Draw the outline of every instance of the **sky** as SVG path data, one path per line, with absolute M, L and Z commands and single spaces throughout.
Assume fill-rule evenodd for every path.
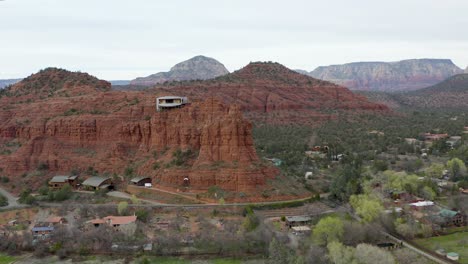
M 361 61 L 393 61 L 415 58 L 449 58 L 462 69 L 468 66 L 468 0 L 394 0 L 390 1 L 368 0 L 291 0 L 287 1 L 267 0 L 173 0 L 169 1 L 153 0 L 0 0 L 0 79 L 24 77 L 47 67 L 56 67 L 85 72 L 106 80 L 125 80 L 169 70 L 174 64 L 198 55 L 203 55 L 217 59 L 231 71 L 237 70 L 252 61 L 276 61 L 292 69 L 304 69 L 310 71 L 319 66 Z

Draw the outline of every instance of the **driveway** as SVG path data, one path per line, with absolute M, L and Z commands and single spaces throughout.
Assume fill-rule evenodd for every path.
M 14 196 L 10 193 L 2 188 L 1 186 L 0 189 L 0 194 L 6 197 L 8 201 L 8 205 L 4 207 L 0 207 L 0 209 L 8 209 L 12 208 L 25 207 L 25 205 L 21 204 L 18 203 L 18 198 Z

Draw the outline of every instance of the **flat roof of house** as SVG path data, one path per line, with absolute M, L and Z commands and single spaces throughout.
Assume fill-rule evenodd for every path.
M 132 183 L 137 183 L 142 180 L 146 179 L 150 179 L 150 177 L 146 176 L 138 176 L 140 177 L 136 177 L 132 179 L 131 180 Z
M 307 226 L 297 226 L 290 228 L 293 229 L 295 231 L 304 231 L 302 232 L 307 231 L 311 231 L 311 228 Z
M 111 179 L 108 177 L 91 177 L 87 179 L 83 182 L 83 185 L 95 187 L 99 187 L 104 181 Z
M 412 206 L 421 207 L 427 206 L 431 206 L 434 205 L 434 202 L 430 201 L 420 201 L 418 202 L 409 204 Z
M 53 217 L 49 217 L 46 221 L 48 223 L 58 223 L 64 219 L 63 217 L 57 216 L 51 216 Z
M 59 176 L 55 176 L 48 182 L 55 183 L 63 183 L 67 182 L 69 178 L 68 176 L 58 175 Z
M 121 225 L 128 224 L 135 222 L 137 219 L 137 217 L 135 216 L 106 216 L 108 217 L 104 217 L 103 220 L 108 221 L 110 221 L 110 224 L 114 225 L 115 224 Z
M 52 231 L 54 230 L 54 227 L 33 227 L 32 230 L 34 232 Z
M 186 98 L 188 97 L 178 96 L 163 96 L 161 97 L 156 98 L 159 99 L 181 99 Z
M 288 222 L 306 222 L 311 221 L 311 217 L 307 216 L 287 216 L 286 219 Z

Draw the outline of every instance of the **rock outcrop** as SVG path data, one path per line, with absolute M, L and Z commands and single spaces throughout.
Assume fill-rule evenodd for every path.
M 335 113 L 340 111 L 345 112 L 376 112 L 380 113 L 389 111 L 386 106 L 369 102 L 364 96 L 356 95 L 348 89 L 330 82 L 316 79 L 293 71 L 277 63 L 268 63 L 256 62 L 230 74 L 206 81 L 195 81 L 155 86 L 152 91 L 159 92 L 171 92 L 185 95 L 194 100 L 202 100 L 208 95 L 218 97 L 227 104 L 238 104 L 246 116 L 254 122 L 275 123 L 316 124 L 324 120 L 335 118 Z
M 435 84 L 452 76 L 463 72 L 463 70 L 456 66 L 451 60 L 445 59 L 413 59 L 394 62 L 357 62 L 340 65 L 322 66 L 309 73 L 312 77 L 333 82 L 347 87 L 353 90 L 382 91 L 409 91 L 424 88 Z
M 131 85 L 150 86 L 160 83 L 163 83 L 169 81 L 200 80 L 210 79 L 230 73 L 225 67 L 225 66 L 216 60 L 215 59 L 203 56 L 197 56 L 187 60 L 179 63 L 172 67 L 169 72 L 162 72 L 158 73 L 145 77 L 140 77 L 135 79 L 130 82 Z
M 0 169 L 2 174 L 10 176 L 11 183 L 20 186 L 28 185 L 34 188 L 42 185 L 45 180 L 38 177 L 74 171 L 90 172 L 96 171 L 123 175 L 125 170 L 130 170 L 139 175 L 148 175 L 153 177 L 155 183 L 174 187 L 181 187 L 186 177 L 190 178 L 190 187 L 197 189 L 206 189 L 211 186 L 216 185 L 226 190 L 243 191 L 252 191 L 265 185 L 266 179 L 274 177 L 278 170 L 261 164 L 258 159 L 253 144 L 250 123 L 244 119 L 239 107 L 235 105 L 227 106 L 208 96 L 202 101 L 194 103 L 183 108 L 164 112 L 156 112 L 154 104 L 155 97 L 153 93 L 109 91 L 111 85 L 86 74 L 69 72 L 56 69 L 48 69 L 29 77 L 1 94 L 0 102 L 3 109 L 0 113 Z

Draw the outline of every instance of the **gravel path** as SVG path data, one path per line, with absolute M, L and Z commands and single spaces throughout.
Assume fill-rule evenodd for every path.
M 10 193 L 2 188 L 1 186 L 0 188 L 0 194 L 6 197 L 8 201 L 8 205 L 4 207 L 0 207 L 0 209 L 7 209 L 14 208 L 25 207 L 25 205 L 19 204 L 17 200 L 18 200 L 18 198 L 14 196 Z

